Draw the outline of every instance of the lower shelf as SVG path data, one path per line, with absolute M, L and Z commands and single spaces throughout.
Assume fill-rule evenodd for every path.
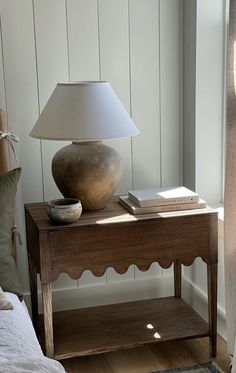
M 208 336 L 209 332 L 208 324 L 188 305 L 181 299 L 173 297 L 164 298 L 95 307 L 77 310 L 73 310 L 54 313 L 53 323 L 54 327 L 55 358 L 59 360 L 76 356 L 81 356 L 100 353 L 139 346 L 144 344 L 153 343 L 159 343 L 165 341 L 178 340 Z M 40 323 L 42 327 L 42 314 Z

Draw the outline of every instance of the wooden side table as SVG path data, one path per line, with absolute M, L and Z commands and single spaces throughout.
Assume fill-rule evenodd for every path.
M 77 222 L 69 225 L 60 225 L 50 222 L 47 216 L 45 203 L 26 204 L 25 208 L 33 322 L 35 327 L 39 326 L 39 332 L 43 336 L 47 356 L 61 359 L 105 352 L 149 343 L 200 337 L 209 337 L 210 355 L 216 357 L 217 317 L 217 263 L 218 259 L 217 214 L 213 209 L 207 209 L 136 216 L 129 214 L 114 197 L 105 209 L 92 212 L 85 212 Z M 52 305 L 51 282 L 56 280 L 60 273 L 66 272 L 74 279 L 78 279 L 85 269 L 89 269 L 97 276 L 102 276 L 108 267 L 113 267 L 119 273 L 125 273 L 130 264 L 136 264 L 140 270 L 146 271 L 153 262 L 158 262 L 163 268 L 167 268 L 174 262 L 174 296 L 170 297 L 95 307 L 53 313 Z M 207 265 L 208 291 L 208 313 L 209 323 L 207 323 L 181 299 L 181 264 L 191 265 L 196 257 L 200 257 Z M 38 315 L 37 286 L 37 273 L 40 274 L 42 289 L 43 315 Z

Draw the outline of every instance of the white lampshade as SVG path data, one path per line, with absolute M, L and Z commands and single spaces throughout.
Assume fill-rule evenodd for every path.
M 84 141 L 93 140 L 99 140 L 126 137 L 138 134 L 139 132 L 126 110 L 116 95 L 108 82 L 100 81 L 94 82 L 84 82 L 58 83 L 30 134 L 31 137 L 42 139 L 61 140 L 80 140 Z

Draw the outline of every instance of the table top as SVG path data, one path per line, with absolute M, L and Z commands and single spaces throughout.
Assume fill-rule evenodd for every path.
M 207 214 L 217 214 L 217 211 L 210 207 L 208 207 L 201 209 L 197 209 L 177 211 L 172 211 L 157 213 L 153 213 L 134 215 L 129 212 L 119 203 L 119 196 L 114 196 L 104 209 L 93 211 L 83 211 L 81 217 L 76 222 L 69 224 L 62 224 L 51 221 L 47 215 L 46 202 L 41 202 L 25 204 L 25 208 L 33 220 L 39 230 L 54 230 L 52 231 L 69 228 L 70 229 L 77 226 L 93 225 L 118 224 L 128 222 L 136 222 L 151 219 L 158 219 L 189 216 Z

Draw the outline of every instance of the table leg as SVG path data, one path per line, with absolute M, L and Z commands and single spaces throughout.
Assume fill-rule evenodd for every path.
M 37 334 L 38 334 L 38 327 L 37 323 L 38 319 L 38 301 L 37 282 L 37 273 L 36 268 L 32 259 L 29 253 L 28 254 L 28 261 L 29 271 L 30 283 L 31 303 L 32 318 L 33 324 Z
M 52 303 L 51 284 L 49 283 L 47 284 L 42 284 L 42 292 L 43 310 L 44 328 L 45 336 L 45 340 L 46 356 L 50 358 L 54 358 L 54 352 L 53 331 L 53 322 Z
M 174 263 L 174 291 L 175 297 L 180 298 L 181 298 L 181 264 L 177 259 Z
M 208 309 L 209 331 L 209 350 L 210 356 L 215 357 L 217 353 L 217 264 L 208 264 L 207 266 L 208 288 Z

